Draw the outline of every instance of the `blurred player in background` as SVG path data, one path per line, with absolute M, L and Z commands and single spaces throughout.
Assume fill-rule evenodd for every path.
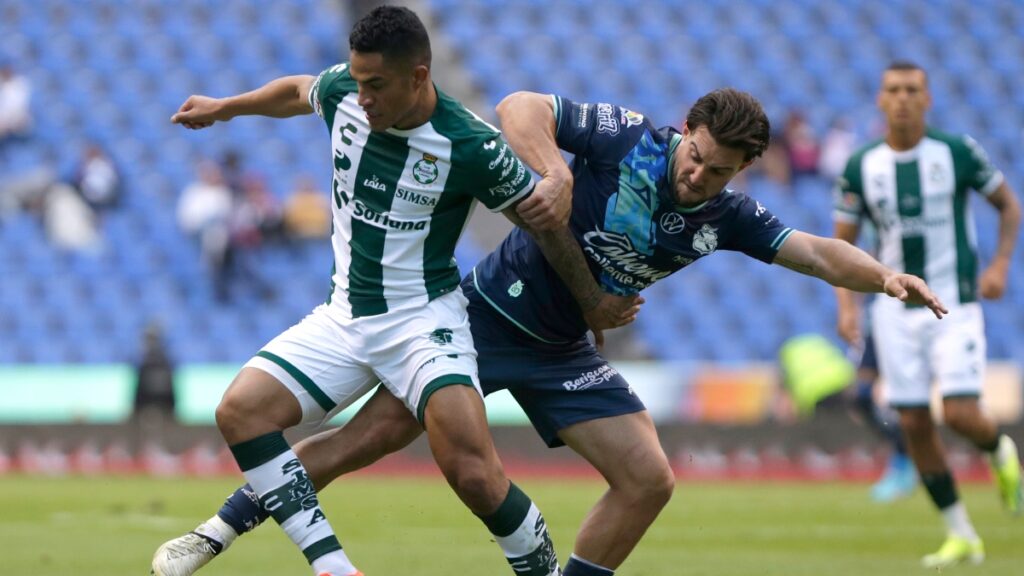
M 573 206 L 570 227 L 589 259 L 591 273 L 606 291 L 629 296 L 718 249 L 733 250 L 856 290 L 880 292 L 929 306 L 940 317 L 944 310 L 921 279 L 891 271 L 859 249 L 838 240 L 817 237 L 787 228 L 755 199 L 724 188 L 729 180 L 759 157 L 768 144 L 769 122 L 759 102 L 748 94 L 728 89 L 705 94 L 690 110 L 682 133 L 668 127 L 659 129 L 641 114 L 610 104 L 577 103 L 564 98 L 524 92 L 507 97 L 497 109 L 511 147 L 542 176 L 572 187 Z M 567 445 L 588 460 L 606 479 L 610 487 L 585 518 L 564 573 L 568 576 L 610 576 L 627 557 L 674 493 L 674 476 L 649 414 L 623 377 L 598 352 L 586 337 L 587 326 L 567 287 L 554 272 L 533 238 L 516 229 L 463 280 L 475 343 L 480 354 L 481 385 L 486 393 L 508 388 L 549 447 Z M 408 444 L 421 432 L 414 418 L 390 395 L 379 392 L 345 426 L 303 440 L 295 448 L 317 486 L 323 486 L 341 474 L 363 467 Z M 209 522 L 230 522 L 237 529 L 218 545 L 218 551 L 267 517 L 245 487 L 239 488 Z M 576 154 L 570 169 L 559 149 Z
M 912 63 L 895 62 L 884 71 L 877 103 L 888 123 L 885 137 L 858 150 L 850 159 L 837 187 L 835 237 L 850 242 L 856 241 L 861 220 L 869 220 L 878 230 L 879 259 L 890 267 L 925 278 L 952 311 L 948 319 L 936 323 L 927 310 L 880 297 L 871 305 L 871 323 L 888 402 L 898 410 L 910 454 L 930 497 L 945 519 L 948 535 L 940 550 L 921 559 L 925 567 L 940 568 L 968 560 L 977 563 L 984 559 L 983 546 L 958 495 L 930 409 L 930 383 L 936 379 L 942 397 L 944 421 L 955 431 L 988 455 L 1006 508 L 1015 515 L 1021 511 L 1021 474 L 1016 445 L 980 410 L 979 401 L 985 371 L 986 349 L 980 298 L 999 298 L 1003 294 L 1020 220 L 1020 206 L 1001 172 L 992 166 L 982 148 L 968 136 L 946 134 L 929 128 L 924 120 L 931 103 L 926 72 Z M 974 224 L 968 201 L 969 189 L 978 190 L 999 213 L 998 245 L 992 261 L 979 277 Z M 848 291 L 839 289 L 839 331 L 848 342 L 861 341 L 859 302 Z
M 318 576 L 359 575 L 321 511 L 310 476 L 281 433 L 290 426 L 323 422 L 382 382 L 415 431 L 426 430 L 436 462 L 459 497 L 487 526 L 517 575 L 558 575 L 559 566 L 542 516 L 529 497 L 506 478 L 488 430 L 479 384 L 475 352 L 453 252 L 476 199 L 519 224 L 531 226 L 541 247 L 564 276 L 591 318 L 610 302 L 632 301 L 603 294 L 589 274 L 583 255 L 565 225 L 571 204 L 566 189 L 544 179 L 538 185 L 496 130 L 434 87 L 430 73 L 431 52 L 428 35 L 419 18 L 409 9 L 387 6 L 376 9 L 355 24 L 350 38 L 351 60 L 313 76 L 285 76 L 251 92 L 227 98 L 190 97 L 171 120 L 188 128 L 201 128 L 242 115 L 281 117 L 315 113 L 325 120 L 332 136 L 334 261 L 331 296 L 302 321 L 271 341 L 246 364 L 225 393 L 216 413 L 217 424 L 255 495 L 300 549 Z M 153 572 L 165 576 L 188 574 L 235 529 L 227 522 L 213 520 L 185 537 L 164 544 L 153 557 Z M 597 329 L 623 324 L 617 321 L 593 326 Z
M 862 419 L 888 443 L 891 450 L 883 476 L 871 487 L 871 495 L 874 500 L 880 502 L 889 502 L 912 495 L 918 484 L 918 476 L 913 463 L 908 454 L 905 441 L 899 423 L 899 415 L 876 395 L 876 384 L 880 377 L 874 340 L 870 334 L 866 334 L 860 343 L 851 346 L 851 352 L 856 358 L 857 367 L 855 378 L 854 404 Z

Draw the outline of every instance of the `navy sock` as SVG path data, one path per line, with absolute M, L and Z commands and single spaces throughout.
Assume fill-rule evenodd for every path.
M 951 474 L 947 471 L 938 473 L 921 474 L 921 479 L 935 505 L 939 510 L 943 510 L 955 504 L 958 500 L 958 496 L 954 480 Z
M 573 554 L 570 558 L 562 572 L 563 576 L 613 576 L 614 571 L 586 561 Z
M 270 516 L 259 503 L 258 497 L 249 484 L 245 484 L 230 495 L 216 515 L 223 520 L 240 535 L 253 529 Z

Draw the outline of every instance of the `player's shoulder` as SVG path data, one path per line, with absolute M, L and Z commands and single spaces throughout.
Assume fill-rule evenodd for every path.
M 927 138 L 939 142 L 948 146 L 956 152 L 960 151 L 965 152 L 970 152 L 981 146 L 971 136 L 965 133 L 956 133 L 948 132 L 929 127 L 926 132 Z
M 863 144 L 854 150 L 847 161 L 847 165 L 850 166 L 859 165 L 867 154 L 885 145 L 885 140 L 881 137 L 877 137 Z
M 471 149 L 496 139 L 500 136 L 500 131 L 494 126 L 481 118 L 460 102 L 438 90 L 437 108 L 431 119 L 434 129 L 442 136 L 451 142 L 453 147 L 467 148 Z
M 317 76 L 311 89 L 311 93 L 321 100 L 333 93 L 347 93 L 357 91 L 356 82 L 352 79 L 348 62 L 340 62 L 322 70 Z

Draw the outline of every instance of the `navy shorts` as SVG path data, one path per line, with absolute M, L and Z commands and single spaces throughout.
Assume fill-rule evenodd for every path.
M 864 338 L 863 349 L 858 368 L 872 370 L 876 372 L 879 370 L 875 346 L 874 339 L 869 331 Z
M 462 290 L 469 301 L 468 310 L 474 343 L 478 353 L 479 378 L 484 395 L 506 388 L 522 408 L 539 434 L 549 447 L 564 446 L 557 432 L 571 425 L 586 421 L 638 412 L 646 409 L 627 382 L 597 351 L 585 337 L 569 344 L 551 344 L 538 341 L 524 332 L 492 307 L 476 290 L 470 277 L 462 282 Z

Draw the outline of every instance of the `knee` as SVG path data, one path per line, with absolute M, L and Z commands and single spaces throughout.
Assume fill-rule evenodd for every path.
M 900 424 L 906 436 L 912 439 L 930 436 L 934 430 L 934 424 L 929 408 L 900 409 Z
M 231 442 L 233 438 L 243 435 L 247 424 L 251 421 L 250 416 L 250 412 L 245 403 L 239 399 L 234 395 L 226 395 L 217 406 L 215 413 L 215 419 L 218 428 L 226 439 Z
M 629 472 L 624 479 L 610 479 L 611 488 L 621 490 L 635 506 L 651 509 L 661 510 L 670 500 L 675 490 L 675 476 L 663 453 L 659 458 L 649 459 L 645 461 L 627 464 Z
M 486 459 L 467 456 L 461 456 L 437 461 L 449 484 L 457 495 L 474 513 L 481 514 L 491 513 L 500 506 L 508 491 L 508 483 L 500 466 L 487 462 Z
M 961 433 L 971 430 L 976 427 L 976 423 L 981 419 L 981 413 L 975 406 L 973 410 L 970 405 L 959 405 L 955 403 L 947 403 L 944 409 L 943 417 L 945 424 L 955 431 Z

